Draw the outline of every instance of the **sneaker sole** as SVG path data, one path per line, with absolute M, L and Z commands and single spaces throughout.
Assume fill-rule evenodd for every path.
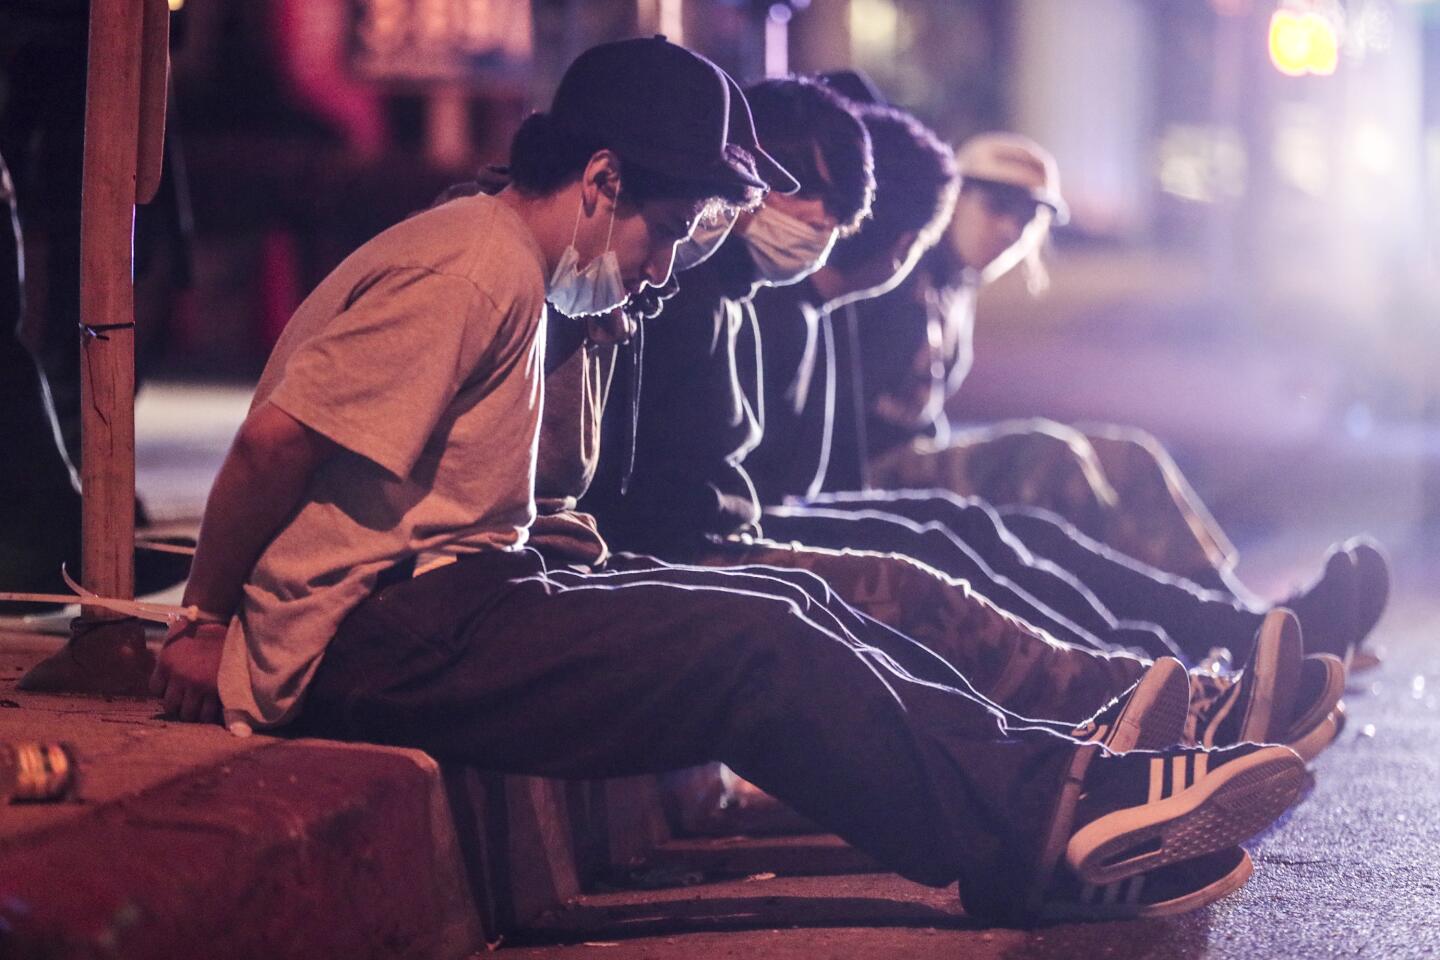
M 1307 764 L 1313 762 L 1315 758 L 1336 740 L 1344 727 L 1344 715 L 1343 704 L 1337 704 L 1334 710 L 1322 721 L 1314 726 L 1308 733 L 1288 744 Z
M 1303 645 L 1299 623 L 1293 613 L 1281 607 L 1267 613 L 1258 634 L 1254 661 L 1246 671 L 1246 681 L 1253 684 L 1251 698 L 1236 743 L 1264 743 L 1273 741 L 1278 731 L 1272 729 L 1276 715 L 1287 715 L 1293 708 L 1293 687 L 1298 678 L 1294 675 L 1303 657 Z M 1282 684 L 1286 693 L 1282 695 Z
M 1135 901 L 1144 895 L 1144 875 L 1127 880 L 1102 886 L 1093 885 L 1082 892 L 1082 898 L 1091 902 L 1046 904 L 1040 911 L 1040 919 L 1054 921 L 1113 920 L 1175 916 L 1200 909 L 1229 895 L 1245 885 L 1253 874 L 1253 862 L 1248 854 L 1243 852 L 1240 861 L 1232 871 L 1203 887 L 1167 900 L 1149 903 Z
M 1067 846 L 1066 855 L 1070 867 L 1087 883 L 1109 884 L 1143 872 L 1237 845 L 1267 827 L 1296 801 L 1307 780 L 1304 763 L 1287 747 L 1270 747 L 1230 762 L 1199 780 L 1195 785 L 1167 799 L 1135 806 L 1103 816 L 1075 833 Z
M 1334 715 L 1345 689 L 1346 671 L 1338 658 L 1328 654 L 1315 654 L 1306 658 L 1304 668 L 1313 671 L 1324 670 L 1324 678 L 1318 693 L 1306 708 L 1304 714 L 1297 717 L 1280 739 L 1309 764 L 1338 734 L 1338 726 L 1334 721 Z
M 1158 750 L 1174 746 L 1180 742 L 1189 708 L 1189 678 L 1185 667 L 1176 659 L 1166 657 L 1154 662 L 1130 696 L 1116 721 L 1114 731 L 1101 742 L 1111 752 L 1127 752 L 1133 750 Z

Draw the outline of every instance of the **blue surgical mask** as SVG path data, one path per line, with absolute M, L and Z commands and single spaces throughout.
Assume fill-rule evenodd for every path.
M 562 254 L 547 285 L 547 300 L 560 312 L 571 317 L 603 314 L 621 305 L 628 296 L 616 254 L 610 248 L 616 210 L 612 204 L 604 252 L 582 268 L 578 268 L 579 254 L 575 244 L 583 208 L 583 198 L 577 215 L 571 243 Z
M 689 269 L 705 261 L 716 251 L 729 235 L 738 217 L 738 209 L 732 208 L 728 214 L 705 221 L 696 226 L 691 236 L 676 247 L 673 270 L 678 273 Z
M 740 231 L 762 284 L 779 286 L 797 282 L 823 266 L 838 234 L 838 229 L 820 229 L 778 209 L 765 204 Z

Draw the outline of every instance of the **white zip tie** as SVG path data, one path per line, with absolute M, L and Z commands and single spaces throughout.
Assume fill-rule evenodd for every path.
M 77 583 L 62 566 L 62 577 L 74 593 L 69 595 L 57 594 L 12 592 L 0 592 L 0 602 L 33 602 L 67 604 L 77 603 L 101 608 L 148 621 L 169 624 L 185 621 L 195 622 L 203 617 L 198 605 L 183 606 L 138 600 L 103 597 Z

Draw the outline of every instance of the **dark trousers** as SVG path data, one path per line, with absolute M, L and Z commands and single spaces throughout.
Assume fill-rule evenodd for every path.
M 968 689 L 965 680 L 929 651 L 882 628 L 863 643 L 845 624 L 864 620 L 812 582 L 811 589 L 761 571 L 655 567 L 600 573 L 547 570 L 535 553 L 481 555 L 390 585 L 353 610 L 332 641 L 307 695 L 296 731 L 419 747 L 437 756 L 505 772 L 573 778 L 631 775 L 718 761 L 909 878 L 938 886 L 959 879 L 963 903 L 977 915 L 1004 916 L 1024 899 L 1064 775 L 1077 749 L 1091 749 L 1011 717 Z
M 1119 617 L 1149 619 L 1163 626 L 1192 657 L 1203 656 L 1211 646 L 1227 646 L 1239 661 L 1247 654 L 1264 615 L 1227 590 L 1208 588 L 1178 575 L 1169 574 L 1113 549 L 1075 530 L 1060 517 L 1040 508 L 1016 507 L 1000 511 L 1004 524 L 1036 554 L 1063 568 L 1077 571 L 1077 576 Z
M 964 579 L 995 604 L 1064 641 L 1102 651 L 1129 649 L 1149 657 L 1180 656 L 1181 652 L 1160 627 L 1149 623 L 1119 621 L 1069 575 L 1034 557 L 1011 537 L 991 539 L 987 556 L 980 553 L 986 542 L 978 537 L 974 545 L 940 521 L 915 521 L 890 510 L 885 503 L 854 504 L 819 500 L 813 504 L 791 504 L 766 509 L 762 527 L 768 539 L 834 549 L 849 547 L 913 557 L 951 576 Z M 1005 565 L 1008 558 L 1016 558 L 1016 563 Z
M 1228 647 L 1238 660 L 1247 655 L 1263 616 L 1229 594 L 1205 588 L 1132 559 L 1093 540 L 1056 515 L 1038 508 L 1016 507 L 998 511 L 986 502 L 941 491 L 864 492 L 825 495 L 807 506 L 775 508 L 775 519 L 768 510 L 764 524 L 768 535 L 778 530 L 803 532 L 805 542 L 816 542 L 815 536 L 845 537 L 845 514 L 866 518 L 877 515 L 903 518 L 904 523 L 871 522 L 854 526 L 850 532 L 863 537 L 850 545 L 906 552 L 905 543 L 916 539 L 915 526 L 922 531 L 937 527 L 952 534 L 988 567 L 1026 592 L 1043 597 L 1045 605 L 1066 620 L 1089 622 L 1097 609 L 1118 626 L 1112 642 L 1140 646 L 1158 655 L 1143 625 L 1157 625 L 1172 654 L 1192 663 L 1205 657 L 1213 646 Z M 946 570 L 943 562 L 922 558 Z

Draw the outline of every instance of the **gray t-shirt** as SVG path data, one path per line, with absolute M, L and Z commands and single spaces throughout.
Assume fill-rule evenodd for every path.
M 544 259 L 525 223 L 499 199 L 476 196 L 454 200 L 400 223 L 362 246 L 322 282 L 295 313 L 269 360 L 254 397 L 256 407 L 267 400 L 343 448 L 314 475 L 297 512 L 265 549 L 244 587 L 242 604 L 227 637 L 220 672 L 220 694 L 231 730 L 278 725 L 293 715 L 331 637 L 346 614 L 372 591 L 380 572 L 409 557 L 425 561 L 477 551 L 519 549 L 534 518 L 533 487 L 542 393 Z

